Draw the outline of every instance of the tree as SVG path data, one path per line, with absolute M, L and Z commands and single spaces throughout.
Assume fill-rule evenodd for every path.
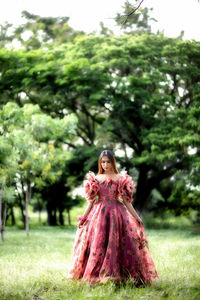
M 4 47 L 13 40 L 13 35 L 14 34 L 10 33 L 10 29 L 12 28 L 12 24 L 11 24 L 7 22 L 4 22 L 6 23 L 2 25 L 1 23 L 0 28 L 0 48 L 3 48 Z
M 120 161 L 122 167 L 128 167 L 130 172 L 135 175 L 137 186 L 135 197 L 135 206 L 141 211 L 145 208 L 151 199 L 152 190 L 158 189 L 161 182 L 167 178 L 171 178 L 180 170 L 184 172 L 187 183 L 197 185 L 193 176 L 199 172 L 198 154 L 199 150 L 199 129 L 198 125 L 199 109 L 199 42 L 182 41 L 179 39 L 167 38 L 162 35 L 145 34 L 132 36 L 126 35 L 120 37 L 106 36 L 98 36 L 78 37 L 73 43 L 41 53 L 37 51 L 27 53 L 19 51 L 8 53 L 4 51 L 0 51 L 0 59 L 2 63 L 2 72 L 0 87 L 4 95 L 11 95 L 21 105 L 25 102 L 38 103 L 43 111 L 53 116 L 61 117 L 67 112 L 73 112 L 79 121 L 76 131 L 76 136 L 72 143 L 67 140 L 67 144 L 77 154 L 77 147 L 85 147 L 90 155 L 95 147 L 103 148 L 112 145 L 113 149 L 120 148 L 124 151 L 131 149 L 133 154 L 131 158 L 126 155 Z M 87 165 L 94 166 L 89 157 L 85 160 L 80 160 L 83 164 L 82 169 Z M 15 81 L 11 75 L 14 69 L 18 70 Z M 18 90 L 26 95 L 24 98 L 19 97 Z M 190 155 L 190 148 L 197 150 L 194 154 Z M 18 62 L 23 59 L 23 68 Z
M 62 120 L 54 119 L 43 114 L 40 110 L 38 106 L 30 104 L 25 105 L 20 109 L 16 103 L 8 103 L 3 108 L 0 115 L 3 136 L 6 136 L 10 144 L 16 152 L 18 156 L 18 180 L 16 181 L 16 185 L 22 184 L 20 188 L 25 194 L 25 223 L 27 235 L 29 234 L 29 228 L 28 207 L 31 197 L 31 188 L 34 184 L 39 188 L 46 185 L 46 182 L 54 183 L 58 180 L 62 174 L 62 167 L 66 160 L 70 158 L 70 152 L 62 150 L 62 143 L 58 142 L 59 140 L 68 138 L 70 134 L 74 132 L 76 120 L 72 115 L 65 116 Z
M 98 41 L 98 39 L 89 38 L 88 40 L 81 38 L 77 40 L 76 46 L 73 48 L 69 45 L 62 46 L 56 50 L 53 49 L 48 52 L 45 50 L 27 52 L 22 50 L 14 52 L 9 52 L 3 49 L 1 58 L 2 66 L 1 70 L 3 75 L 1 81 L 2 98 L 1 103 L 5 103 L 10 97 L 21 106 L 27 102 L 38 103 L 43 111 L 49 114 L 53 117 L 63 117 L 67 110 L 74 113 L 79 121 L 77 125 L 76 135 L 83 140 L 83 142 L 90 146 L 94 143 L 95 137 L 95 130 L 96 124 L 102 124 L 102 113 L 106 110 L 98 105 L 98 100 L 107 97 L 104 88 L 105 84 L 109 78 L 104 72 L 105 66 L 99 62 L 90 65 L 90 60 L 91 52 L 96 53 L 92 49 Z M 86 57 L 77 57 L 82 55 L 79 50 L 79 44 L 82 50 L 83 44 L 85 44 L 84 52 Z M 9 69 L 12 70 L 10 74 L 6 71 Z M 102 75 L 101 80 L 98 78 Z M 90 101 L 88 104 L 88 98 Z
M 73 40 L 76 36 L 80 35 L 84 35 L 84 31 L 77 31 L 70 27 L 68 21 L 69 23 L 69 17 L 40 17 L 42 16 L 32 14 L 27 11 L 23 11 L 21 16 L 25 19 L 25 23 L 16 27 L 17 28 L 12 28 L 12 24 L 5 24 L 2 28 L 2 35 L 4 39 L 4 45 L 12 41 L 16 41 L 20 44 L 22 48 L 26 48 L 28 50 L 34 49 L 38 49 L 44 47 L 49 47 L 51 44 L 58 45 L 67 43 Z M 10 36 L 7 29 L 11 27 L 13 32 Z
M 110 117 L 106 122 L 110 132 L 112 132 L 118 142 L 122 141 L 132 149 L 134 150 L 133 154 L 132 163 L 137 169 L 138 173 L 137 188 L 135 198 L 135 206 L 141 211 L 145 208 L 151 198 L 151 193 L 154 188 L 157 188 L 162 180 L 172 177 L 179 170 L 183 170 L 188 174 L 197 168 L 198 162 L 198 156 L 191 156 L 189 152 L 190 147 L 199 147 L 199 129 L 198 125 L 199 105 L 198 97 L 199 93 L 199 72 L 198 68 L 199 56 L 197 55 L 200 44 L 197 42 L 184 42 L 173 39 L 164 38 L 163 36 L 149 36 L 138 37 L 130 41 L 122 42 L 121 47 L 118 44 L 111 49 L 114 57 L 112 57 L 112 71 L 115 75 L 115 85 L 110 87 L 112 91 L 113 97 L 110 102 Z M 108 49 L 105 57 L 111 56 L 111 52 Z M 129 59 L 118 60 L 126 55 Z M 145 42 L 141 42 L 143 38 Z
M 1 240 L 4 241 L 4 236 L 5 226 L 7 214 L 7 205 L 8 205 L 10 201 L 12 204 L 13 200 L 14 190 L 11 186 L 11 184 L 13 184 L 14 177 L 16 172 L 17 172 L 16 154 L 9 143 L 8 138 L 5 136 L 0 136 L 0 224 Z
M 137 0 L 130 2 L 127 0 L 126 1 L 124 4 L 124 12 L 121 16 L 121 14 L 118 14 L 116 19 L 119 24 L 123 26 L 128 27 L 133 24 L 131 19 L 134 19 L 138 20 L 138 17 L 140 12 L 144 13 L 144 16 L 143 17 L 146 15 L 147 16 L 144 12 L 146 10 L 147 13 L 146 7 L 143 11 L 143 9 L 141 9 L 142 4 L 145 4 L 145 1 L 143 0 L 137 1 Z M 128 25 L 129 22 L 131 22 L 131 24 Z M 199 0 L 196 1 L 200 2 Z M 132 3 L 135 2 L 134 4 Z
M 144 0 L 143 0 L 139 2 L 139 5 L 136 0 L 136 5 L 131 4 L 129 1 L 125 1 L 123 8 L 123 13 L 118 13 L 115 18 L 115 20 L 118 26 L 119 26 L 127 32 L 125 33 L 132 34 L 136 34 L 140 33 L 141 34 L 147 32 L 151 33 L 151 29 L 150 22 L 152 21 L 156 21 L 154 18 L 150 17 L 150 12 L 154 9 L 150 8 L 150 9 L 146 7 L 145 8 L 141 8 L 141 6 Z

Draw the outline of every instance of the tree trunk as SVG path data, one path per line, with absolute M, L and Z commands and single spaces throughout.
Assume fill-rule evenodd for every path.
M 30 181 L 27 181 L 26 184 L 26 191 L 25 206 L 25 223 L 26 233 L 28 237 L 29 235 L 29 220 L 28 211 L 28 207 L 31 197 L 31 185 Z
M 1 240 L 4 241 L 2 231 L 3 233 L 3 227 L 2 212 L 2 191 L 0 188 L 0 228 L 1 236 Z
M 146 189 L 146 190 L 138 192 L 137 194 L 136 192 L 137 197 L 136 195 L 136 202 L 135 200 L 136 204 L 134 206 L 139 213 L 141 214 L 147 206 L 151 199 L 151 191 L 153 190 Z
M 5 202 L 2 206 L 3 210 L 2 225 L 2 233 L 1 231 L 2 235 L 2 241 L 4 241 L 5 240 L 4 235 L 5 231 L 6 217 L 7 209 L 6 208 L 6 204 Z
M 57 225 L 57 209 L 55 207 L 53 210 L 53 218 L 55 221 L 55 225 Z
M 148 167 L 144 165 L 140 167 L 136 195 L 135 199 L 135 203 L 134 205 L 137 210 L 141 213 L 147 206 L 151 199 L 151 194 L 152 190 L 159 187 L 160 182 L 164 179 L 171 177 L 173 173 L 173 169 L 175 168 L 180 169 L 184 168 L 182 161 L 178 161 L 169 165 L 168 166 L 167 168 L 159 170 L 154 170 L 154 173 L 150 176 L 152 177 L 148 177 L 148 171 L 149 171 Z
M 24 229 L 25 227 L 25 218 L 24 211 L 24 207 L 23 203 L 22 198 L 19 191 L 18 190 L 17 185 L 15 185 L 17 191 L 19 203 L 19 206 L 21 211 L 21 215 L 22 221 L 24 225 Z M 25 193 L 23 192 L 22 192 L 23 194 Z
M 64 225 L 63 211 L 63 208 L 59 208 L 59 221 L 60 225 Z
M 71 225 L 71 218 L 70 213 L 70 209 L 67 209 L 68 223 L 68 225 Z
M 47 222 L 49 226 L 53 226 L 57 225 L 57 222 L 55 210 L 51 205 L 52 204 L 48 202 L 46 208 L 47 206 Z
M 0 190 L 0 227 L 1 237 L 2 243 L 5 239 L 4 234 L 5 230 L 6 216 L 6 203 L 3 203 L 2 200 L 2 193 L 3 195 L 1 188 Z
M 24 213 L 24 212 L 23 212 L 24 216 L 24 228 L 26 228 L 26 196 L 26 192 L 23 180 L 21 180 L 22 192 L 22 197 L 23 195 L 22 202 L 22 207 L 24 207 L 23 211 L 24 211 L 25 211 L 25 214 Z M 26 186 L 26 181 L 25 184 Z
M 15 226 L 16 223 L 15 218 L 14 211 L 13 207 L 10 208 L 11 214 L 10 212 L 11 216 L 11 222 L 12 226 Z
M 21 214 L 21 218 L 24 225 L 24 230 L 25 228 L 25 220 L 24 207 L 20 198 L 19 208 L 20 206 Z
M 134 207 L 141 213 L 144 209 L 148 203 L 148 202 L 150 199 L 151 190 L 149 185 L 147 177 L 148 169 L 144 166 L 143 165 L 140 169 L 139 174 L 136 193 L 134 204 Z

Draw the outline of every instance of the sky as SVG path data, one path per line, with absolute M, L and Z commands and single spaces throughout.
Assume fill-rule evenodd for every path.
M 2 24 L 6 21 L 16 25 L 25 22 L 21 17 L 21 11 L 26 10 L 34 14 L 38 14 L 42 16 L 66 16 L 70 17 L 69 23 L 74 29 L 87 31 L 88 33 L 99 29 L 99 22 L 102 21 L 106 26 L 110 27 L 118 32 L 117 28 L 114 24 L 114 18 L 117 12 L 122 12 L 121 8 L 125 0 L 44 0 L 2 0 L 0 12 L 0 24 Z M 175 37 L 179 35 L 182 29 L 185 32 L 184 39 L 191 39 L 200 40 L 200 3 L 196 0 L 144 0 L 142 7 L 152 7 L 153 9 L 152 16 L 158 21 L 151 26 L 154 32 L 158 30 L 163 31 L 166 36 Z

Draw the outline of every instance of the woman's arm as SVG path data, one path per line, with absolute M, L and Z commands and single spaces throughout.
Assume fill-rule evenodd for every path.
M 126 200 L 124 196 L 123 199 L 123 201 L 124 203 L 131 215 L 137 219 L 139 223 L 143 224 L 142 220 L 138 215 L 133 207 L 131 203 Z
M 89 202 L 87 206 L 83 215 L 84 218 L 85 216 L 85 219 L 88 215 L 92 207 L 94 202 L 90 201 L 92 202 Z M 83 226 L 81 225 L 83 225 L 85 221 L 79 221 L 78 226 L 79 228 Z

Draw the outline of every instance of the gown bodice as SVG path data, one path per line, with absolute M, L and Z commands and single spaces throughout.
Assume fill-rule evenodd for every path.
M 98 198 L 98 201 L 109 202 L 109 203 L 119 201 L 118 198 L 119 193 L 118 190 L 118 180 L 114 180 L 110 179 L 112 180 L 106 180 L 102 182 L 99 182 L 99 190 L 97 194 Z
M 132 202 L 133 200 L 133 193 L 135 188 L 134 183 L 131 177 L 126 172 L 122 175 L 120 174 L 119 178 L 114 180 L 110 177 L 107 178 L 102 180 L 97 179 L 94 173 L 90 171 L 86 174 L 86 179 L 84 182 L 84 186 L 85 196 L 86 200 L 90 202 L 94 202 L 98 197 L 98 201 L 118 201 L 119 198 L 126 198 L 127 202 Z

